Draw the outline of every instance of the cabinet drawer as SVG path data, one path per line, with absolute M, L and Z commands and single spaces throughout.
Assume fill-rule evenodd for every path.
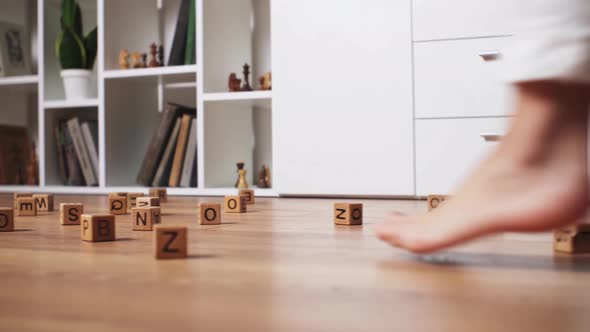
M 504 59 L 510 56 L 508 46 L 511 38 L 484 38 L 480 39 L 417 43 L 414 47 L 415 79 L 415 114 L 417 118 L 494 116 L 507 115 L 510 111 L 510 86 L 502 80 L 501 75 L 504 69 Z
M 429 194 L 449 194 L 470 171 L 497 143 L 486 142 L 480 137 L 480 133 L 495 133 L 504 134 L 510 118 L 479 118 L 477 119 L 450 119 L 428 120 L 416 120 L 416 191 L 418 196 L 425 196 Z
M 518 12 L 522 6 L 518 0 L 497 0 L 493 1 L 485 0 L 413 0 L 413 22 L 414 40 L 418 41 L 475 37 L 510 35 L 514 33 L 514 24 L 518 16 Z

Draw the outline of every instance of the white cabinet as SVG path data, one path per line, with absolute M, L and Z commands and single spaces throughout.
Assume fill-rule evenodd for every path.
M 503 66 L 504 60 L 510 57 L 508 46 L 512 37 L 503 37 L 501 38 L 485 38 L 415 43 L 414 47 L 415 113 L 416 118 L 500 116 L 509 114 L 511 110 L 510 88 L 503 78 L 506 72 Z
M 412 86 L 411 65 L 411 25 L 410 0 L 374 0 L 360 1 L 348 0 L 339 2 L 304 0 L 299 1 L 277 0 L 272 5 L 273 31 L 272 42 L 273 64 L 273 133 L 273 155 L 275 159 L 275 186 L 280 194 L 393 195 L 414 195 Z
M 421 196 L 437 193 L 444 194 L 450 193 L 480 160 L 486 156 L 496 143 L 485 142 L 480 136 L 481 133 L 496 133 L 501 134 L 505 133 L 509 118 L 483 118 L 479 119 L 452 119 L 416 120 L 416 195 Z

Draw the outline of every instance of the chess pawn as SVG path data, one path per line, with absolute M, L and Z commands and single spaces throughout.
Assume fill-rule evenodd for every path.
M 133 52 L 131 55 L 131 64 L 132 68 L 141 68 L 143 67 L 141 59 L 141 54 L 138 52 Z
M 128 50 L 124 49 L 120 51 L 119 56 L 119 65 L 120 69 L 129 69 L 130 65 L 129 64 L 129 54 Z
M 154 43 L 153 42 L 150 46 L 150 58 L 149 67 L 157 67 L 158 65 L 158 63 L 156 59 L 157 53 L 157 45 Z
M 158 48 L 157 56 L 158 62 L 158 66 L 164 66 L 164 50 L 163 45 L 160 45 Z
M 250 86 L 249 79 L 250 71 L 250 67 L 246 62 L 243 67 L 244 83 L 242 87 L 241 86 L 241 91 L 252 91 L 252 87 Z
M 246 189 L 249 187 L 246 178 L 246 170 L 242 169 L 240 170 L 239 171 L 239 175 L 238 186 L 237 184 L 238 189 Z
M 144 53 L 142 55 L 142 66 L 143 68 L 147 67 L 147 55 L 148 54 Z
M 235 187 L 237 188 L 239 184 L 240 180 L 240 175 L 239 177 L 240 171 L 244 169 L 245 163 L 243 162 L 237 162 L 236 164 L 237 168 L 238 178 L 234 186 Z

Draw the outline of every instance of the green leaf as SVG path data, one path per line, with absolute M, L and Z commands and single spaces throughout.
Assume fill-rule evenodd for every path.
M 86 69 L 92 70 L 93 69 L 96 58 L 97 52 L 97 27 L 96 27 L 85 37 L 84 41 L 87 57 Z
M 75 0 L 63 0 L 62 3 L 62 13 L 61 20 L 62 26 L 74 27 L 72 26 L 74 26 L 76 10 L 76 4 Z
M 58 38 L 58 43 L 56 44 L 58 57 L 62 67 L 62 69 L 85 69 L 87 58 L 86 51 L 82 40 L 69 28 L 64 25 L 64 29 Z
M 81 37 L 83 36 L 83 32 L 82 15 L 80 6 L 76 3 L 75 8 L 74 23 L 73 27 L 71 27 L 73 31 L 77 36 Z

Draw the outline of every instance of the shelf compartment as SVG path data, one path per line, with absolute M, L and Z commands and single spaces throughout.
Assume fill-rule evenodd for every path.
M 153 76 L 166 76 L 170 75 L 193 74 L 197 74 L 197 65 L 183 65 L 181 66 L 168 66 L 148 68 L 128 69 L 122 69 L 108 70 L 104 71 L 103 76 L 105 79 L 128 78 L 140 77 Z

